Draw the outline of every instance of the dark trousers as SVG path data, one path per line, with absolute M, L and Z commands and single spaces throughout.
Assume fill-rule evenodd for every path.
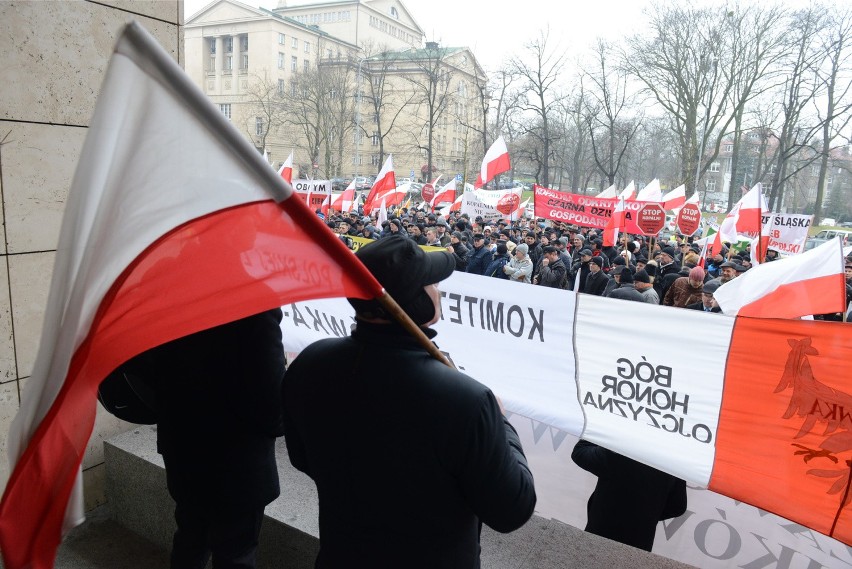
M 178 503 L 175 509 L 175 517 L 178 528 L 174 535 L 171 557 L 171 569 L 203 569 L 212 555 L 214 569 L 254 569 L 256 565 L 256 554 L 258 539 L 263 518 L 263 507 L 256 510 L 230 511 L 217 510 L 212 507 L 200 508 Z
M 230 496 L 220 496 L 205 487 L 204 478 L 195 467 L 186 465 L 183 460 L 171 460 L 164 455 L 169 493 L 175 501 L 175 517 L 177 529 L 174 535 L 171 557 L 171 569 L 204 569 L 211 557 L 214 569 L 254 569 L 256 565 L 256 553 L 261 526 L 263 519 L 264 505 L 236 505 Z

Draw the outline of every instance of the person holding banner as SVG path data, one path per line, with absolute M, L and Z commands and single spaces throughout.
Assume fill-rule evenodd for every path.
M 285 438 L 292 464 L 315 480 L 319 495 L 320 550 L 315 567 L 416 567 L 471 568 L 479 566 L 481 522 L 504 534 L 520 528 L 532 517 L 536 502 L 534 483 L 517 434 L 502 413 L 500 403 L 489 388 L 433 358 L 376 300 L 349 299 L 356 312 L 356 328 L 350 337 L 324 339 L 308 346 L 291 365 L 284 379 L 283 397 Z M 456 266 L 452 255 L 444 251 L 428 253 L 408 239 L 389 237 L 361 248 L 355 253 L 410 318 L 431 338 L 437 334 L 429 327 L 441 318 L 441 297 L 437 284 L 451 275 Z

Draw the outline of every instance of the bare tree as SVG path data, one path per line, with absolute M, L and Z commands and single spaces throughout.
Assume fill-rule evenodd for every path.
M 745 112 L 748 106 L 756 97 L 778 85 L 779 71 L 778 64 L 784 55 L 785 13 L 780 7 L 747 7 L 738 12 L 728 12 L 727 21 L 730 27 L 726 40 L 732 47 L 728 65 L 722 68 L 722 73 L 731 85 L 729 94 L 733 117 L 733 144 L 729 177 L 730 181 L 728 192 L 728 210 L 732 207 L 739 198 L 737 181 L 738 177 Z
M 283 95 L 283 83 L 272 79 L 264 71 L 264 75 L 251 75 L 246 89 L 245 100 L 247 111 L 245 128 L 250 140 L 255 141 L 258 149 L 262 151 L 266 149 L 270 136 L 273 136 L 286 121 L 286 112 Z
M 537 144 L 530 148 L 529 159 L 536 163 L 537 179 L 546 187 L 550 182 L 550 164 L 554 134 L 550 128 L 550 118 L 560 99 L 558 90 L 560 77 L 565 65 L 565 55 L 549 45 L 549 31 L 542 31 L 537 38 L 526 44 L 524 56 L 512 59 L 512 69 L 522 80 L 524 97 L 520 107 L 532 116 L 523 130 L 524 134 L 536 140 Z
M 402 56 L 407 63 L 413 67 L 414 72 L 406 75 L 412 89 L 411 103 L 417 107 L 425 122 L 422 126 L 426 131 L 426 141 L 422 141 L 422 132 L 412 133 L 418 148 L 426 153 L 426 177 L 430 177 L 435 168 L 433 159 L 436 148 L 435 139 L 437 127 L 446 121 L 446 115 L 454 97 L 450 85 L 453 74 L 452 68 L 445 60 L 455 50 L 448 48 L 441 48 L 436 42 L 428 42 L 425 49 L 402 52 Z
M 668 115 L 679 149 L 681 165 L 680 177 L 688 187 L 697 188 L 697 180 L 718 155 L 720 143 L 732 118 L 727 111 L 730 87 L 718 69 L 728 64 L 730 52 L 724 39 L 727 33 L 727 21 L 719 17 L 717 8 L 696 9 L 688 6 L 658 4 L 652 8 L 649 25 L 653 33 L 633 37 L 621 53 L 621 66 L 641 81 L 645 88 Z
M 812 6 L 791 13 L 787 28 L 785 50 L 786 57 L 782 64 L 785 78 L 780 106 L 782 123 L 778 140 L 778 148 L 775 154 L 775 168 L 771 183 L 769 198 L 769 208 L 774 211 L 780 208 L 783 199 L 785 182 L 810 165 L 817 157 L 801 155 L 802 150 L 811 148 L 810 144 L 814 136 L 821 129 L 804 114 L 819 93 L 816 71 L 822 59 L 818 43 L 819 36 L 826 26 L 827 13 L 824 7 Z
M 817 80 L 821 83 L 825 104 L 820 120 L 822 127 L 822 142 L 820 166 L 814 209 L 814 221 L 818 226 L 822 217 L 822 209 L 828 163 L 832 148 L 832 143 L 838 133 L 846 129 L 852 118 L 852 80 L 850 80 L 850 60 L 852 60 L 852 11 L 848 7 L 844 10 L 832 12 L 829 16 L 829 23 L 822 41 L 822 50 L 825 56 L 824 64 L 817 69 Z
M 612 66 L 612 47 L 599 38 L 594 49 L 594 65 L 590 67 L 586 73 L 588 86 L 586 100 L 587 113 L 586 118 L 595 164 L 607 181 L 607 185 L 614 183 L 628 148 L 641 123 L 642 113 L 634 108 L 633 102 L 635 98 L 629 91 L 626 73 Z

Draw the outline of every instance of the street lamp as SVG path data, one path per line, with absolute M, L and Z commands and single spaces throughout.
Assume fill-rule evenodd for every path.
M 361 87 L 362 73 L 362 64 L 364 60 L 364 57 L 359 58 L 356 80 L 356 112 L 355 116 L 356 122 L 355 145 L 355 161 L 354 178 L 358 178 L 358 168 L 360 164 L 360 151 L 361 129 L 361 113 L 362 91 Z

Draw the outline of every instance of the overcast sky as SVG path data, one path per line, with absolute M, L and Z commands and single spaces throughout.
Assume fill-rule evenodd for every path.
M 550 43 L 577 55 L 589 47 L 598 36 L 614 40 L 621 34 L 631 35 L 641 30 L 643 19 L 642 8 L 649 4 L 649 0 L 600 0 L 588 2 L 562 3 L 551 0 L 523 0 L 514 3 L 476 2 L 469 0 L 402 0 L 403 5 L 408 9 L 424 31 L 427 40 L 434 40 L 445 46 L 454 47 L 470 46 L 480 63 L 488 72 L 499 68 L 503 60 L 522 51 L 524 44 L 549 27 Z M 187 18 L 209 4 L 209 0 L 185 0 L 184 7 Z M 243 3 L 256 7 L 275 8 L 279 0 L 244 0 Z M 291 6 L 308 2 L 289 0 Z

